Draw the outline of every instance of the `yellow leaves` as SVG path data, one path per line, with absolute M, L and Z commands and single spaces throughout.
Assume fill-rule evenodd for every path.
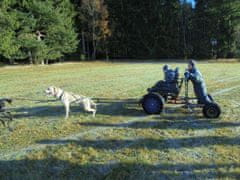
M 109 15 L 107 7 L 103 0 L 83 0 L 82 3 L 81 7 L 82 11 L 80 13 L 80 17 L 82 17 L 82 20 L 86 21 L 87 26 L 86 29 L 90 28 L 92 31 L 89 36 L 95 38 L 93 39 L 98 41 L 102 39 L 104 40 L 111 35 L 111 30 L 109 26 Z M 90 32 L 85 32 L 88 33 Z

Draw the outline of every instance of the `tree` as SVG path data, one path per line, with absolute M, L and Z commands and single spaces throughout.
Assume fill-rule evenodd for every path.
M 121 57 L 130 57 L 153 58 L 168 58 L 175 57 L 179 56 L 179 26 L 180 4 L 179 0 L 173 0 L 169 1 L 163 0 L 153 0 L 149 1 L 143 0 L 133 0 L 129 1 L 125 0 L 116 1 L 112 0 L 107 0 L 110 10 L 110 22 L 112 30 L 111 47 L 111 53 Z
M 7 12 L 8 8 L 8 3 L 7 1 L 3 1 L 0 5 L 0 27 L 1 25 L 0 34 L 0 54 L 10 60 L 10 63 L 13 63 L 13 59 L 18 52 L 20 48 L 19 44 L 16 41 L 16 34 L 15 29 L 18 29 L 20 25 L 17 19 L 17 14 L 14 12 L 13 11 Z
M 108 55 L 107 39 L 111 34 L 111 33 L 108 22 L 108 16 L 109 16 L 107 7 L 104 1 L 105 0 L 82 0 L 79 11 L 79 18 L 81 22 L 82 45 L 82 51 L 85 55 L 87 50 L 88 58 L 90 58 L 90 50 L 91 52 L 91 57 L 92 59 L 96 59 L 97 50 L 98 51 L 104 50 L 106 54 L 107 57 Z M 103 45 L 99 45 L 101 41 Z M 92 50 L 89 49 L 92 48 Z M 91 47 L 90 45 L 91 42 Z
M 232 51 L 233 49 L 234 56 L 239 58 L 240 56 L 240 2 L 238 1 L 234 1 L 232 7 L 232 12 L 234 12 L 234 16 L 232 17 L 233 21 L 232 22 L 234 26 L 234 36 L 233 40 L 234 39 L 233 47 Z
M 193 48 L 192 40 L 193 22 L 193 15 L 194 15 L 193 11 L 192 4 L 188 2 L 185 0 L 183 0 L 181 6 L 179 23 L 180 27 L 179 26 L 180 32 L 180 40 L 179 49 L 181 49 L 181 53 L 180 56 L 185 58 L 186 59 L 187 59 L 192 56 Z
M 208 57 L 209 58 L 213 56 L 212 49 L 215 47 L 212 47 L 211 42 L 212 38 L 217 40 L 216 51 L 218 57 L 232 57 L 233 55 L 234 37 L 234 33 L 236 25 L 236 20 L 239 19 L 239 15 L 240 11 L 239 6 L 240 2 L 237 0 L 197 0 L 196 5 L 194 21 L 194 54 L 198 57 L 204 58 Z
M 236 27 L 234 37 L 234 42 L 233 51 L 235 56 L 239 58 L 240 56 L 240 25 Z
M 28 59 L 30 63 L 38 63 L 50 60 L 55 60 L 63 56 L 67 53 L 71 53 L 75 51 L 78 43 L 77 39 L 77 35 L 74 29 L 74 22 L 73 18 L 75 15 L 73 5 L 67 0 L 58 1 L 56 0 L 46 0 L 42 1 L 32 0 L 21 0 L 19 1 L 15 0 L 9 1 L 5 0 L 0 3 L 0 23 L 1 27 L 0 34 L 0 54 L 9 59 L 11 63 L 15 60 L 20 59 L 18 60 Z

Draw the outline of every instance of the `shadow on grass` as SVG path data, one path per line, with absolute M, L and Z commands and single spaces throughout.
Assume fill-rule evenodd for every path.
M 126 99 L 121 99 L 99 98 L 92 99 L 97 103 L 97 112 L 96 116 L 100 115 L 117 116 L 124 116 L 133 117 L 146 116 L 146 114 L 143 110 L 140 103 L 139 104 L 139 99 L 132 99 L 134 98 Z M 65 109 L 63 105 L 46 105 L 44 106 L 36 106 L 28 108 L 17 108 L 13 111 L 15 112 L 14 118 L 20 118 L 41 117 L 39 118 L 48 117 L 54 117 L 65 116 Z M 179 112 L 178 111 L 182 109 L 179 107 L 171 107 L 166 106 L 164 109 L 167 116 L 162 116 L 158 118 L 168 120 L 175 120 L 180 122 L 178 123 L 184 126 L 182 127 L 189 127 L 190 123 L 194 125 L 194 123 L 190 122 L 186 122 L 184 123 L 180 121 L 188 119 L 191 115 L 185 113 L 181 111 L 181 114 L 185 114 L 185 116 L 178 116 Z M 75 114 L 73 115 L 80 114 L 87 114 L 92 115 L 84 111 L 82 106 L 72 104 L 70 115 Z M 160 123 L 157 127 L 161 128 L 169 125 L 171 126 L 173 122 L 160 122 L 156 121 L 150 123 Z M 117 125 L 111 124 L 112 125 L 104 124 L 92 124 L 84 124 L 82 125 L 95 126 L 121 126 L 121 124 L 115 124 Z M 138 128 L 143 127 L 148 127 L 147 123 L 136 123 L 138 122 L 132 124 L 131 128 L 135 126 Z M 199 113 L 196 109 L 193 119 L 200 119 Z M 229 123 L 229 127 L 230 125 L 232 123 Z M 209 121 L 204 121 L 207 122 Z
M 240 144 L 240 138 L 231 138 L 223 136 L 201 136 L 197 137 L 177 138 L 167 138 L 153 139 L 149 138 L 145 139 L 139 139 L 117 140 L 90 140 L 82 139 L 61 140 L 57 139 L 43 140 L 36 142 L 40 144 L 51 145 L 59 145 L 74 144 L 78 145 L 82 147 L 90 147 L 100 149 L 115 151 L 121 149 L 127 148 L 136 149 L 142 149 L 142 148 L 162 150 L 169 149 L 191 148 L 200 147 L 205 147 L 214 145 L 235 146 L 239 146 Z
M 149 128 L 156 129 L 165 129 L 163 130 L 170 129 L 174 129 L 189 130 L 194 129 L 198 130 L 203 129 L 214 129 L 221 128 L 236 127 L 240 126 L 240 123 L 234 122 L 221 122 L 217 120 L 213 120 L 205 119 L 199 116 L 183 115 L 176 116 L 169 114 L 159 117 L 155 117 L 156 120 L 151 120 L 144 122 L 140 122 L 136 120 L 135 122 L 127 123 L 107 123 L 87 122 L 79 123 L 79 125 L 86 126 L 107 127 L 123 127 L 137 129 L 145 129 Z
M 142 109 L 139 105 L 138 103 L 139 99 L 113 99 L 99 98 L 95 98 L 94 101 L 96 101 L 98 105 L 97 106 L 97 112 L 96 116 L 99 115 L 123 116 L 138 116 L 145 115 L 145 114 Z M 55 106 L 45 105 L 47 106 L 38 106 L 30 108 L 18 108 L 14 110 L 15 112 L 15 118 L 37 117 L 44 117 L 59 116 L 64 116 L 65 114 L 65 110 L 63 105 L 59 105 Z M 83 111 L 83 107 L 81 107 L 77 105 L 72 105 L 70 115 L 72 114 L 81 113 L 88 113 Z M 89 115 L 91 114 L 90 112 Z
M 111 162 L 104 164 L 94 164 L 90 163 L 84 164 L 74 164 L 70 162 L 54 158 L 47 158 L 49 159 L 37 160 L 26 160 L 0 161 L 0 179 L 69 179 L 114 179 L 118 180 L 123 179 L 200 179 L 231 178 L 238 179 L 240 176 L 239 167 L 240 169 L 240 164 L 235 163 L 223 164 L 156 164 L 156 165 L 141 163 L 127 163 Z

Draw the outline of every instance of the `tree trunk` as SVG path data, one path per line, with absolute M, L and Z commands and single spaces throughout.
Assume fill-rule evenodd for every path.
M 107 47 L 105 51 L 106 55 L 106 61 L 109 61 L 109 57 L 108 50 Z
M 9 64 L 13 65 L 15 63 L 14 59 L 10 58 L 9 60 Z
M 32 52 L 30 51 L 28 51 L 29 61 L 30 64 L 33 64 L 33 59 Z
M 109 61 L 109 55 L 108 48 L 108 44 L 105 37 L 104 38 L 105 49 L 106 61 Z
M 93 48 L 92 59 L 95 60 L 96 58 L 96 41 L 94 41 L 93 44 Z
M 87 45 L 87 59 L 90 60 L 90 54 L 89 41 L 88 40 L 86 41 Z
M 86 55 L 86 47 L 85 40 L 84 31 L 82 31 L 82 54 L 84 55 L 84 59 Z
M 95 60 L 96 58 L 96 46 L 95 33 L 96 33 L 95 30 L 95 23 L 94 14 L 93 16 L 93 20 L 92 18 L 93 23 L 92 30 L 92 47 L 93 45 L 92 59 Z
M 186 38 L 186 29 L 185 18 L 185 14 L 183 6 L 181 10 L 182 12 L 181 11 L 182 17 L 182 26 L 183 40 L 183 47 L 184 45 L 183 50 L 184 59 L 185 59 L 189 58 L 187 56 L 186 49 L 187 51 Z
M 38 57 L 34 55 L 32 56 L 33 58 L 33 64 L 36 64 L 34 65 L 39 64 Z

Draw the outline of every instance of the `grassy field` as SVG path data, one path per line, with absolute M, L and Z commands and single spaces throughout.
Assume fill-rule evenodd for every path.
M 202 118 L 201 110 L 190 113 L 178 107 L 168 106 L 163 114 L 155 116 L 146 116 L 137 102 L 140 97 L 146 93 L 146 89 L 162 78 L 162 63 L 109 63 L 96 62 L 92 63 L 61 64 L 48 66 L 5 67 L 0 69 L 0 97 L 27 98 L 37 101 L 18 100 L 16 99 L 10 107 L 16 120 L 12 123 L 13 133 L 0 125 L 0 179 L 113 179 L 240 179 L 240 173 L 240 63 L 203 63 L 199 64 L 200 69 L 204 75 L 209 91 L 221 106 L 223 111 L 221 118 L 214 120 Z M 51 85 L 58 86 L 66 90 L 92 97 L 98 102 L 98 110 L 96 118 L 73 105 L 69 120 L 64 120 L 64 109 L 59 101 L 47 101 L 54 99 L 44 96 L 44 90 Z M 183 72 L 187 64 L 179 64 L 172 64 L 173 67 L 179 66 Z

